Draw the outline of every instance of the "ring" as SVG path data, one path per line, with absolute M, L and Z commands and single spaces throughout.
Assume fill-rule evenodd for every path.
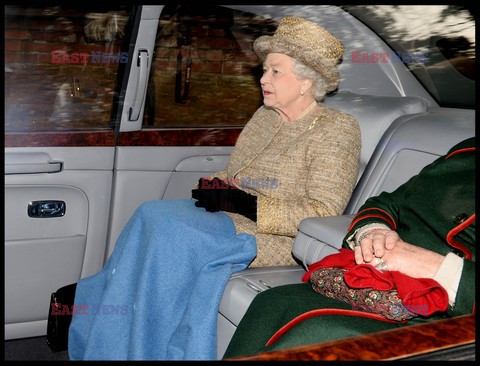
M 355 243 L 355 247 L 360 246 L 362 240 L 366 238 L 372 239 L 372 234 L 368 231 L 360 235 L 360 236 Z
M 378 263 L 373 267 L 382 272 L 389 270 L 388 269 L 388 267 L 384 261 L 383 258 L 376 258 L 378 259 Z

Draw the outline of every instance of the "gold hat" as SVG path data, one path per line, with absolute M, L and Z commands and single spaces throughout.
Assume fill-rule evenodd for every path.
M 287 16 L 281 20 L 276 31 L 273 36 L 262 36 L 255 40 L 253 48 L 257 55 L 264 61 L 268 53 L 280 53 L 285 54 L 298 60 L 308 66 L 322 75 L 326 82 L 328 92 L 332 91 L 336 89 L 340 80 L 340 75 L 336 67 L 344 52 L 344 46 L 340 41 L 323 27 L 313 22 L 297 16 Z

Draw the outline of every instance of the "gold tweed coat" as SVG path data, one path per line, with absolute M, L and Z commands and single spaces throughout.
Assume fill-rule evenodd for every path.
M 257 255 L 250 267 L 258 267 L 296 264 L 291 253 L 291 247 L 297 232 L 297 226 L 302 219 L 309 217 L 338 215 L 342 214 L 350 198 L 358 176 L 361 141 L 358 123 L 353 117 L 347 114 L 327 107 L 319 102 L 314 110 L 306 116 L 291 122 L 283 122 L 277 112 L 263 106 L 258 109 L 244 128 L 237 141 L 226 169 L 213 175 L 219 178 L 232 180 L 245 191 L 257 197 L 257 223 L 241 215 L 227 212 L 234 222 L 237 233 L 248 233 L 256 236 L 257 246 Z

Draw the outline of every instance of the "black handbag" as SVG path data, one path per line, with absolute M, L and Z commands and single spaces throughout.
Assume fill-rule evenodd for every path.
M 75 283 L 60 288 L 55 292 L 51 294 L 51 296 L 47 326 L 47 343 L 50 349 L 54 352 L 64 351 L 68 349 L 68 338 L 69 328 L 72 318 L 72 309 L 74 302 L 77 283 Z

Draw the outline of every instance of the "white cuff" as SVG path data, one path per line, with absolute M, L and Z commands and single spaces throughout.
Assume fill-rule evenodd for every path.
M 381 223 L 371 223 L 363 226 L 354 231 L 346 240 L 347 243 L 351 249 L 354 249 L 355 247 L 356 242 L 356 238 L 360 237 L 360 235 L 366 231 L 372 230 L 375 229 L 390 229 L 389 227 Z
M 436 281 L 447 291 L 449 299 L 449 305 L 453 307 L 455 303 L 455 300 L 461 277 L 464 262 L 462 258 L 458 256 L 453 253 L 448 253 L 433 278 Z

